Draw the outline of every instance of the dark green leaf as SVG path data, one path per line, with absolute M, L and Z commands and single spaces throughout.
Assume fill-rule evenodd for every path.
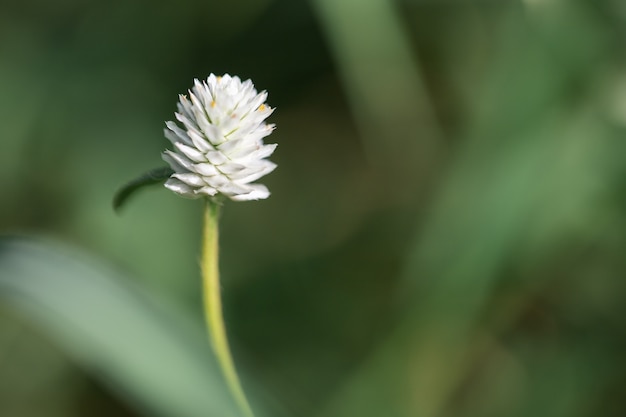
M 175 172 L 170 167 L 161 167 L 150 170 L 139 177 L 127 183 L 118 190 L 115 195 L 113 201 L 113 207 L 117 212 L 128 199 L 129 197 L 141 188 L 145 186 L 163 183 L 166 180 Z

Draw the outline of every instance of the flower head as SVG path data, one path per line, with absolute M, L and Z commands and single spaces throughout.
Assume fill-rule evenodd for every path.
M 170 165 L 174 172 L 165 184 L 167 188 L 183 196 L 194 198 L 222 195 L 236 201 L 264 199 L 271 194 L 265 185 L 251 183 L 277 168 L 275 164 L 265 158 L 272 154 L 277 144 L 265 145 L 263 141 L 276 127 L 272 124 L 266 124 L 265 119 L 274 111 L 265 102 L 268 92 L 257 93 L 251 80 L 241 81 L 239 77 L 226 74 L 220 77 L 212 74 L 204 81 L 194 80 L 194 86 L 189 92 L 189 96 L 179 95 L 178 111 L 174 115 L 182 127 L 172 121 L 166 122 L 165 136 L 172 142 L 174 149 L 163 152 L 163 159 Z

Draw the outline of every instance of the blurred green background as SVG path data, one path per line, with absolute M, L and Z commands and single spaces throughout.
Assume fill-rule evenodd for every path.
M 140 192 L 117 216 L 110 203 L 119 185 L 162 162 L 164 120 L 172 120 L 178 94 L 191 87 L 193 78 L 226 72 L 253 80 L 258 90 L 268 90 L 277 129 L 266 142 L 280 144 L 272 158 L 279 168 L 263 180 L 274 195 L 264 202 L 226 204 L 221 221 L 221 263 L 225 316 L 237 365 L 258 416 L 376 417 L 626 416 L 626 255 L 626 4 L 621 0 L 413 0 L 352 0 L 125 1 L 27 0 L 0 3 L 0 288 L 0 415 L 9 417 L 148 416 L 234 416 L 203 331 L 198 264 L 202 205 L 157 187 Z

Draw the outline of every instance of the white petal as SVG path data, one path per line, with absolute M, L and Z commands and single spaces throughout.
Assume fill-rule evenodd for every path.
M 206 133 L 208 128 L 213 125 L 212 124 L 208 117 L 204 106 L 196 96 L 196 95 L 190 92 L 190 97 L 193 104 L 193 108 L 194 118 L 195 122 L 202 131 Z
M 194 191 L 194 193 L 198 194 L 202 194 L 210 196 L 213 196 L 217 194 L 218 192 L 216 189 L 209 186 L 205 186 Z
M 162 155 L 162 159 L 168 163 L 171 168 L 178 172 L 181 171 L 187 171 L 191 170 L 192 164 L 188 159 L 169 150 L 166 150 Z
M 192 105 L 187 98 L 183 95 L 179 95 L 179 102 L 177 106 L 179 112 L 188 118 L 193 118 Z
M 184 115 L 180 113 L 175 113 L 175 115 L 176 119 L 184 125 L 186 129 L 194 129 L 198 131 L 200 130 L 199 127 L 192 116 L 188 118 Z
M 258 184 L 253 184 L 250 186 L 252 189 L 252 191 L 246 194 L 235 195 L 230 197 L 232 201 L 244 201 L 264 199 L 268 198 L 270 194 L 269 190 L 264 185 Z
M 246 114 L 244 114 L 242 118 L 249 117 L 254 114 L 257 110 L 266 100 L 268 95 L 266 91 L 263 91 L 257 95 L 249 100 L 247 104 L 247 110 Z M 269 116 L 270 112 L 264 118 Z
M 275 129 L 275 125 L 263 123 L 251 130 L 248 130 L 248 137 L 252 140 L 258 141 L 265 137 L 270 135 Z
M 179 138 L 178 142 L 179 141 L 182 141 L 187 144 L 191 144 L 191 140 L 188 135 L 187 132 L 179 127 L 175 122 L 171 121 L 167 121 L 166 124 L 167 128 L 165 132 L 167 137 L 168 131 L 168 130 L 175 135 L 175 137 Z
M 204 181 L 200 175 L 193 173 L 176 173 L 172 174 L 172 178 L 175 178 L 190 186 L 195 187 L 202 187 L 206 185 L 205 181 Z
M 261 163 L 255 171 L 246 176 L 242 176 L 240 177 L 236 174 L 231 175 L 232 179 L 240 183 L 247 183 L 252 182 L 266 175 L 271 172 L 275 169 L 277 165 L 270 161 L 264 160 L 259 162 Z
M 217 78 L 212 72 L 207 79 L 208 86 L 215 87 L 217 83 Z
M 246 142 L 236 149 L 228 153 L 228 155 L 231 160 L 243 163 L 243 161 L 246 161 L 248 156 L 259 150 L 260 145 L 254 142 L 250 143 Z M 252 159 L 258 159 L 256 158 L 249 158 Z
M 188 136 L 182 129 L 178 129 L 177 131 L 173 131 L 172 129 L 166 128 L 164 130 L 164 134 L 167 139 L 173 144 L 177 142 L 183 142 L 183 143 L 191 145 L 192 143 L 191 139 Z
M 273 153 L 277 146 L 277 144 L 269 144 L 263 146 L 257 150 L 248 155 L 249 159 L 256 159 L 256 160 L 265 158 L 269 156 Z
M 171 178 L 165 182 L 164 186 L 169 189 L 179 194 L 189 197 L 194 198 L 198 198 L 194 194 L 192 188 L 178 180 Z
M 201 100 L 202 104 L 205 108 L 209 106 L 212 99 L 206 86 L 206 84 L 201 82 L 196 78 L 194 81 L 194 92 L 199 99 Z
M 203 154 L 196 149 L 178 142 L 174 144 L 177 149 L 187 157 L 193 161 L 198 162 L 206 162 L 206 159 Z
M 216 176 L 206 177 L 205 176 L 204 181 L 211 187 L 219 189 L 220 188 L 231 182 L 229 179 L 224 176 L 220 175 L 214 175 Z
M 218 145 L 224 142 L 226 139 L 223 134 L 223 131 L 221 127 L 214 125 L 209 125 L 204 131 L 205 135 L 212 145 Z
M 247 168 L 245 165 L 229 162 L 218 166 L 217 169 L 224 174 L 230 177 L 231 174 L 235 174 L 243 171 Z
M 218 146 L 218 149 L 224 153 L 224 154 L 229 155 L 237 148 L 242 146 L 246 144 L 246 138 L 237 138 L 239 139 L 235 139 L 229 140 L 223 143 Z
M 198 150 L 202 152 L 206 152 L 214 149 L 212 145 L 210 145 L 206 139 L 196 132 L 192 130 L 191 129 L 188 133 L 188 134 L 193 144 Z
M 216 165 L 220 165 L 228 161 L 228 159 L 222 152 L 216 151 L 211 151 L 206 153 L 206 159 L 212 164 Z
M 229 196 L 241 194 L 248 194 L 254 190 L 249 186 L 244 185 L 230 182 L 219 188 L 220 192 L 224 194 Z
M 219 172 L 215 166 L 209 163 L 198 163 L 200 164 L 195 164 L 192 169 L 195 172 L 206 177 L 209 176 L 213 176 L 219 174 Z

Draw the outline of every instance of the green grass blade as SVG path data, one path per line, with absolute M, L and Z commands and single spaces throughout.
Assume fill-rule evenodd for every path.
M 140 291 L 127 286 L 119 275 L 101 266 L 82 253 L 37 241 L 22 239 L 0 239 L 0 300 L 15 307 L 41 328 L 78 363 L 147 415 L 169 417 L 235 416 L 234 408 L 222 382 L 202 328 L 173 311 L 151 300 Z

